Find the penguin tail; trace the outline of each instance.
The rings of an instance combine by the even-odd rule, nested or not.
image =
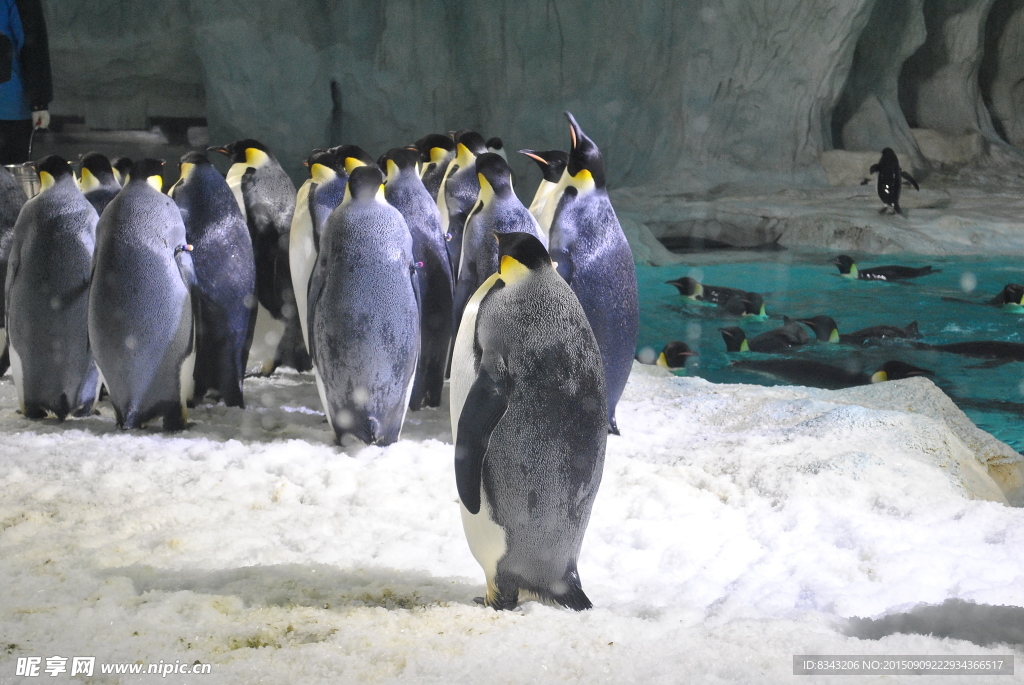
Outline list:
[[[572,568],[566,573],[561,582],[557,583],[550,597],[554,602],[563,607],[577,611],[592,609],[593,605],[582,588],[578,573],[574,563]]]

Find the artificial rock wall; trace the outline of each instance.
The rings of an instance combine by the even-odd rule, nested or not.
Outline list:
[[[570,109],[605,152],[611,186],[657,185],[700,194],[728,184],[822,184],[825,177],[818,160],[827,149],[877,150],[887,144],[919,165],[925,163],[909,128],[925,126],[953,135],[976,130],[994,145],[1019,144],[1024,136],[1024,95],[1021,84],[1024,0],[685,0],[660,4],[637,0],[495,0],[484,4],[455,0],[397,0],[264,2],[249,0],[44,0],[51,32],[56,94],[53,113],[84,116],[88,125],[100,128],[144,127],[154,116],[206,117],[214,143],[249,136],[265,141],[297,178],[309,149],[345,142],[359,144],[375,155],[428,133],[469,127],[504,138],[509,149],[568,147],[568,131],[560,110]],[[993,12],[1004,18],[997,31],[986,23]],[[516,171],[538,175],[521,160]]]

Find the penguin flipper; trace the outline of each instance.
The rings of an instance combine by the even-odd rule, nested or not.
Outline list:
[[[908,182],[918,191],[920,190],[919,186],[915,179],[908,173],[905,171],[901,171],[901,175],[903,179],[904,179]]]
[[[482,364],[478,375],[467,395],[458,424],[458,436],[455,447],[455,468],[458,493],[463,504],[471,514],[478,514],[481,507],[481,497],[480,490],[483,462],[493,430],[506,411],[510,397],[506,380],[491,377],[486,365]]]
[[[879,164],[878,165],[877,163],[872,165],[869,169],[869,174],[873,174],[878,173],[880,169]]]
[[[298,316],[307,316],[308,344],[308,352],[311,365],[315,368],[317,363],[314,330],[315,311],[324,286],[324,268],[321,264],[322,260],[318,258],[307,285],[307,312],[298,312]]]

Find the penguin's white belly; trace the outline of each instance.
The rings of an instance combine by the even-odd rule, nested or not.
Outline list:
[[[235,163],[230,167],[226,177],[226,181],[236,200],[243,216],[247,221],[247,216],[242,192],[241,183],[242,178],[249,165],[241,163]]]
[[[20,409],[24,415],[25,410],[25,402],[23,384],[23,369],[21,360],[14,346],[10,344],[9,349],[9,353],[11,373],[17,392]]]
[[[311,181],[307,181],[298,191],[295,210],[291,227],[289,241],[289,263],[293,289],[301,330],[306,348],[309,349],[309,337],[307,315],[307,295],[308,283],[317,258],[313,237],[313,227],[308,205],[308,194]]]
[[[187,419],[187,401],[191,399],[194,395],[194,369],[197,350],[196,343],[196,330],[193,324],[192,346],[191,351],[185,358],[182,363],[179,373],[179,381],[180,397],[183,416]]]
[[[484,570],[489,590],[493,587],[497,564],[507,551],[505,531],[491,519],[491,509],[487,496],[481,483],[480,489],[481,507],[477,514],[471,514],[464,505],[460,505],[464,531],[472,554]]]
[[[474,368],[473,342],[475,334],[477,313],[479,306],[480,299],[472,297],[465,308],[457,337],[453,347],[450,383],[450,414],[453,444],[457,443],[458,423],[466,398],[476,378],[476,372]]]
[[[284,334],[285,326],[284,322],[276,320],[263,305],[259,303],[255,329],[249,351],[249,371],[261,374],[268,374],[272,368],[278,345]]]

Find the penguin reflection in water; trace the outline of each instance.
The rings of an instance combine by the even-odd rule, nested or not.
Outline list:
[[[602,474],[608,430],[605,379],[600,349],[577,297],[556,271],[540,240],[526,233],[498,234],[500,271],[487,279],[468,302],[452,355],[451,416],[455,448],[455,470],[464,528],[471,551],[484,570],[487,584],[485,603],[496,609],[513,609],[522,596],[581,610],[593,606],[582,588],[576,562]]]

